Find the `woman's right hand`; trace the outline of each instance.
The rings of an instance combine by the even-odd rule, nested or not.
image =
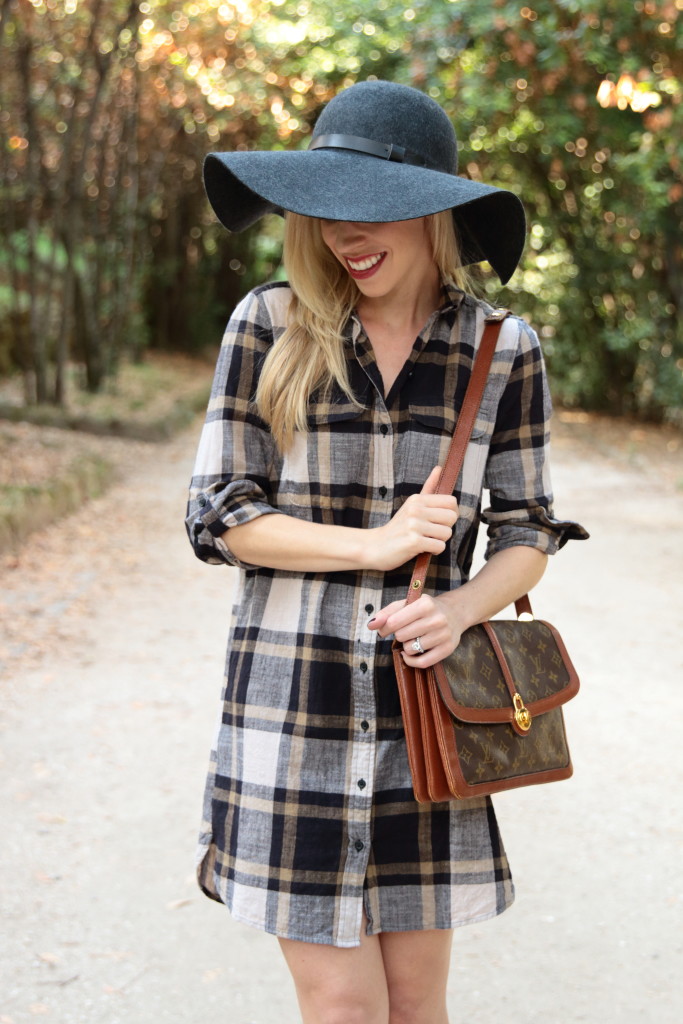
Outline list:
[[[423,552],[438,555],[442,553],[451,537],[459,513],[455,496],[435,493],[441,471],[437,465],[429,475],[421,491],[410,496],[387,524],[367,531],[367,568],[383,571],[387,571],[402,565]]]

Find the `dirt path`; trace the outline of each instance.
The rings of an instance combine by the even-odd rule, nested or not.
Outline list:
[[[205,768],[218,702],[233,573],[196,562],[181,530],[182,511],[197,429],[169,444],[130,448],[123,483],[67,521],[34,535],[20,558],[2,569],[0,659],[1,790],[0,899],[0,1024],[22,1024],[39,1019],[66,1024],[182,1024],[221,1019],[231,1024],[296,1024],[299,1015],[274,939],[233,923],[223,908],[203,898],[194,885],[192,862]],[[648,447],[578,420],[560,426],[554,466],[559,511],[580,518],[594,535],[588,544],[570,546],[556,559],[534,598],[537,609],[560,626],[584,681],[583,691],[566,713],[577,773],[570,783],[503,795],[496,804],[517,884],[518,904],[499,920],[457,932],[450,988],[452,1024],[572,1024],[576,1022],[677,1024],[683,1013],[679,987],[681,930],[680,843],[683,561],[683,499],[680,451],[660,446],[655,461]]]

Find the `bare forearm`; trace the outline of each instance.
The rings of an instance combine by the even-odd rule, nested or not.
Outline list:
[[[278,513],[261,516],[248,523],[231,528],[223,534],[223,539],[233,553],[240,561],[269,568],[305,572],[321,572],[359,570],[363,568],[364,544],[364,530],[319,524]]]
[[[362,529],[313,523],[280,513],[263,515],[247,523],[232,527],[223,534],[223,539],[235,556],[243,562],[264,567],[302,572],[321,572],[371,570],[386,571],[406,563],[423,551],[437,556],[444,550],[457,517],[457,502],[453,496],[434,494],[440,473],[439,467],[435,467],[419,494],[410,495],[390,520],[382,526]]]
[[[542,577],[547,564],[547,555],[534,548],[518,545],[503,550],[493,555],[480,571],[467,583],[456,590],[442,596],[454,612],[463,631],[468,627],[486,620],[532,589]]]

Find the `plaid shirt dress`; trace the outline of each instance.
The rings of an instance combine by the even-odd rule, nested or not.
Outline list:
[[[281,282],[251,291],[237,307],[224,336],[191,484],[186,527],[197,556],[208,563],[239,565],[240,577],[229,636],[221,715],[208,776],[198,858],[198,879],[205,894],[229,906],[235,919],[283,937],[344,947],[358,946],[364,908],[368,933],[453,927],[499,915],[513,900],[512,880],[490,799],[478,798],[427,805],[414,801],[389,644],[366,625],[376,610],[407,594],[412,563],[390,571],[312,573],[274,570],[238,562],[221,536],[227,528],[264,515],[283,514],[318,523],[370,529],[384,524],[444,457],[453,432],[489,306],[445,284],[443,305],[431,316],[387,397],[363,326],[355,316],[348,322],[345,340],[350,379],[359,408],[342,393],[311,396],[307,430],[282,457],[252,401],[263,356],[285,328],[291,291]],[[446,552],[432,559],[427,593],[443,592],[467,581],[480,519],[488,523],[488,555],[519,543],[553,554],[569,537],[585,535],[577,524],[553,519],[546,457],[550,401],[537,335],[521,320],[510,316],[503,324],[486,390],[457,487],[459,517]],[[481,512],[482,488],[489,490],[490,506]]]

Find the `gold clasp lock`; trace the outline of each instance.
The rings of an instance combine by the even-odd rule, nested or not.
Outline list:
[[[523,699],[519,693],[515,693],[513,697],[514,715],[518,727],[524,731],[530,730],[532,720],[529,711],[524,705]]]

